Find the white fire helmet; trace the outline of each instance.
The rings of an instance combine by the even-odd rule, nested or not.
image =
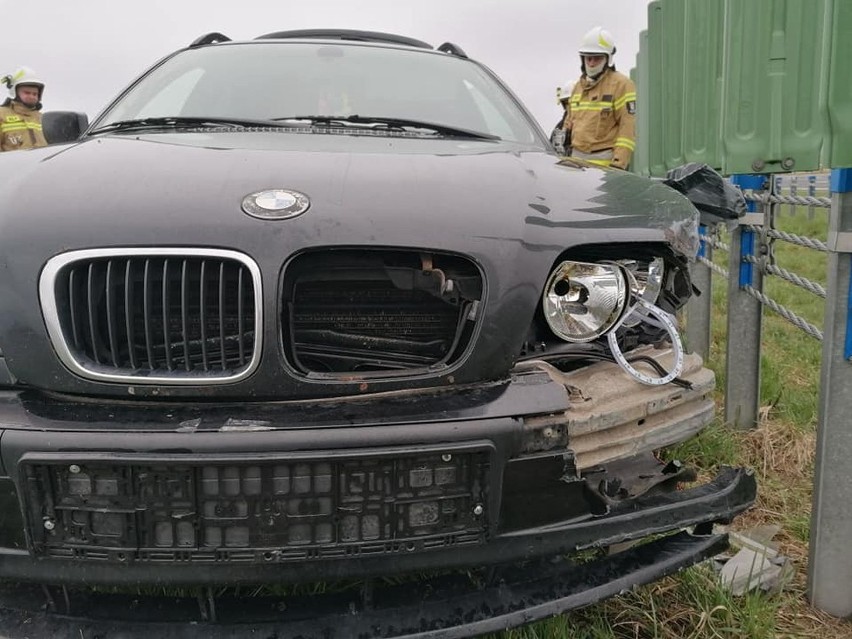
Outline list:
[[[613,57],[616,51],[615,42],[610,31],[598,26],[593,28],[586,33],[583,37],[578,51],[581,56],[585,54],[590,54],[607,55],[607,60],[606,65],[611,66]]]
[[[17,96],[16,90],[18,86],[26,85],[27,86],[37,86],[39,89],[39,100],[41,100],[45,85],[43,81],[39,79],[33,70],[28,67],[21,67],[12,74],[1,78],[8,88],[9,92],[9,97],[16,100]]]

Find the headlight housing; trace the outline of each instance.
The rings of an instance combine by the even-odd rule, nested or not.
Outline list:
[[[639,288],[638,293],[639,297],[651,303],[656,301],[662,288],[664,273],[664,258],[656,257],[648,261],[624,260],[618,262],[631,271],[635,278]]]
[[[637,288],[634,292],[636,296],[652,304],[656,303],[662,289],[665,271],[665,264],[663,258],[657,257],[649,261],[623,260],[618,261],[632,276]],[[623,325],[629,327],[637,325],[641,320],[640,314],[634,313],[623,321]]]
[[[545,318],[552,331],[563,340],[570,342],[589,342],[604,334],[617,323],[624,311],[628,300],[628,284],[620,266],[609,263],[602,264],[572,261],[565,261],[558,265],[551,274],[545,287],[542,305]]]

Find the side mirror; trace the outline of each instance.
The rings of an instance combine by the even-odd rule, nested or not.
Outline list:
[[[739,189],[726,180],[718,173],[707,165],[698,163],[689,163],[670,170],[663,182],[670,187],[686,196],[700,212],[702,224],[729,223],[746,215],[746,204],[743,196]]]
[[[43,132],[48,144],[54,144],[74,141],[78,139],[88,127],[88,116],[84,113],[65,111],[54,111],[50,112],[45,112],[42,117]]]

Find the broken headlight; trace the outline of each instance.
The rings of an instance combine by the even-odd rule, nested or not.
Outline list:
[[[656,302],[660,294],[664,279],[664,259],[657,257],[649,261],[627,260],[621,260],[617,262],[633,275],[633,279],[637,288],[635,292],[636,296],[652,304]],[[641,320],[635,312],[623,321],[623,325],[628,327],[637,325]]]
[[[558,265],[549,277],[543,296],[543,312],[549,327],[561,339],[571,342],[586,342],[594,340],[615,326],[625,310],[628,299],[628,284],[619,265],[566,261]]]

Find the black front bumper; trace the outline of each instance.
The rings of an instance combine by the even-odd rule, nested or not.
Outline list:
[[[94,596],[65,590],[12,587],[0,588],[0,623],[9,639],[28,637],[67,638],[156,637],[166,639],[261,637],[384,638],[395,637],[444,638],[467,637],[516,627],[594,603],[671,574],[721,552],[727,547],[727,535],[692,536],[684,531],[589,563],[577,564],[561,559],[506,567],[489,574],[488,584],[478,584],[459,574],[392,587],[375,587],[369,582],[355,591],[274,597],[216,597],[209,589],[199,592],[196,600],[112,595]],[[46,600],[47,612],[33,605]]]
[[[404,397],[328,407],[268,403],[226,406],[112,405],[68,399],[10,394],[0,407],[0,580],[47,585],[49,614],[31,596],[16,604],[14,594],[28,592],[20,583],[2,591],[0,621],[5,630],[26,619],[28,636],[70,636],[53,624],[72,624],[71,636],[112,636],[104,628],[164,636],[243,636],[248,627],[270,629],[264,636],[396,636],[424,632],[442,636],[461,636],[520,624],[595,601],[698,561],[725,543],[723,538],[677,534],[684,528],[726,522],[750,506],[756,495],[755,476],[743,469],[724,468],[711,483],[674,491],[679,474],[670,474],[649,454],[598,469],[577,470],[562,419],[569,408],[564,387],[541,375],[527,375],[503,387],[434,398],[425,403]],[[203,594],[188,617],[179,606],[121,621],[123,608],[67,588],[94,586],[188,586]],[[227,585],[331,583],[367,580],[362,595],[279,599],[270,610],[250,599],[233,604],[212,594]],[[472,571],[491,567],[501,578],[469,590],[457,584],[380,589],[369,586],[377,578],[456,569]],[[672,536],[587,565],[553,564],[552,558],[655,535]],[[146,631],[153,619],[170,624]],[[363,623],[364,633],[347,631]],[[523,564],[506,572],[506,564]]]
[[[326,557],[316,554],[292,561],[281,555],[270,555],[268,549],[249,549],[243,553],[198,555],[170,553],[164,562],[152,554],[132,556],[125,550],[91,553],[77,547],[65,559],[57,555],[38,555],[29,550],[0,548],[0,573],[4,578],[60,584],[161,585],[209,585],[320,581],[332,581],[437,569],[474,567],[568,553],[646,537],[704,523],[726,522],[750,506],[757,494],[754,475],[742,469],[723,469],[712,482],[686,490],[648,495],[613,505],[607,515],[481,536],[467,544],[441,543],[429,548],[422,539],[406,544],[385,543],[376,551],[355,550]]]

